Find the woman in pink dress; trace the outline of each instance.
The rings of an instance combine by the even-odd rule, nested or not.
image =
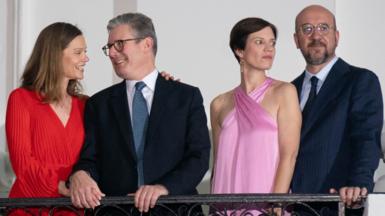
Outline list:
[[[270,78],[266,74],[266,70],[270,69],[274,60],[277,31],[275,26],[261,18],[247,18],[238,22],[233,28],[230,35],[230,46],[240,65],[241,84],[231,90],[216,97],[211,104],[211,123],[213,135],[214,159],[214,166],[212,184],[212,193],[218,194],[223,193],[288,193],[298,151],[301,123],[301,116],[296,89],[292,84]]]

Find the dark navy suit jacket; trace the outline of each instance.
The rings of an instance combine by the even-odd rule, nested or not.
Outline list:
[[[308,119],[303,119],[299,152],[292,181],[292,192],[297,193],[329,193],[330,188],[338,189],[344,186],[354,186],[365,187],[371,192],[373,188],[373,175],[378,165],[381,152],[380,139],[383,120],[383,106],[381,90],[378,78],[374,73],[366,69],[354,67],[339,59],[332,68],[316,97],[313,108],[308,115]],[[296,78],[293,82],[300,94],[305,73]]]
[[[200,182],[208,168],[209,162],[210,144],[206,117],[201,94],[198,88],[178,82],[164,80],[161,76],[158,76],[156,83],[144,150],[144,178],[145,184],[162,184],[168,189],[171,195],[182,194],[195,194],[197,186]],[[98,92],[87,101],[85,112],[85,119],[86,139],[78,162],[75,166],[73,172],[80,170],[88,171],[97,182],[102,192],[109,196],[120,196],[135,192],[138,188],[137,184],[136,157],[129,114],[125,81]]]

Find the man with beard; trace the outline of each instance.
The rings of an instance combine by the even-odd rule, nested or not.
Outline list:
[[[373,190],[373,176],[378,164],[380,156],[380,140],[383,118],[383,105],[380,85],[377,76],[372,72],[366,69],[354,67],[335,55],[335,50],[338,44],[339,36],[334,15],[324,7],[317,5],[312,5],[303,9],[296,17],[294,38],[297,48],[301,50],[307,64],[304,72],[292,82],[298,91],[303,118],[300,147],[292,183],[292,193],[339,193],[343,201],[350,207],[354,207],[360,196],[365,195]],[[313,207],[323,215],[334,215],[338,206],[327,206],[314,204]]]

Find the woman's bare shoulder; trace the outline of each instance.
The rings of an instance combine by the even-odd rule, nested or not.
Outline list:
[[[279,80],[274,80],[272,87],[273,92],[276,96],[293,97],[293,96],[297,97],[297,91],[294,85],[291,83]]]
[[[231,103],[233,98],[233,91],[235,90],[231,90],[226,92],[225,92],[217,96],[212,100],[211,105],[212,109],[217,110],[218,110],[227,105]]]

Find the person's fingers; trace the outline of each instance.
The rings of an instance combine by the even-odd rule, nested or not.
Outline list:
[[[144,212],[143,211],[144,200],[147,192],[147,186],[141,186],[138,190],[135,195],[135,203],[136,209],[137,207],[140,212]]]
[[[90,208],[95,208],[95,207],[100,205],[100,201],[104,195],[100,190],[96,183],[95,184],[91,184],[91,185],[85,188],[80,190],[81,194],[84,194],[80,197],[84,197],[83,201],[83,203],[85,198],[86,205],[83,207]]]
[[[75,197],[76,206],[75,204],[75,206],[79,208],[84,208],[80,198],[80,194],[78,193],[76,193],[74,197]]]
[[[140,194],[138,199],[138,203],[136,204],[139,211],[139,212],[143,212],[143,202],[144,196],[146,192],[145,190],[142,190]]]
[[[75,207],[80,208],[82,208],[81,204],[80,199],[77,193],[73,193],[72,195],[71,193],[71,201]]]
[[[136,191],[135,196],[135,207],[139,209],[139,199],[143,190],[144,186],[142,186]]]
[[[65,193],[63,194],[67,197],[70,197],[71,196],[70,191],[69,189],[64,189]]]
[[[335,188],[334,188],[330,188],[329,193],[333,194],[338,192],[337,191]]]
[[[166,188],[162,185],[154,185],[153,187],[155,192],[154,192],[152,197],[151,198],[150,207],[153,208],[155,207],[156,203],[160,196],[164,195],[168,195],[168,191],[167,188]]]
[[[349,206],[351,206],[353,197],[354,189],[353,187],[348,187],[346,191],[346,204]]]
[[[361,188],[357,187],[358,189],[355,190],[355,195],[353,195],[358,197],[355,199],[353,199],[352,207],[357,207],[357,208],[361,207],[363,203],[362,204],[363,199],[361,198],[366,196],[368,192],[366,188],[365,187]],[[359,195],[356,195],[357,194]]]
[[[362,196],[366,196],[368,193],[368,192],[367,188],[363,187],[362,189],[361,187],[361,191],[360,195]]]
[[[150,204],[150,208],[154,208],[157,201],[160,195],[158,193],[154,193],[152,197],[151,196]]]
[[[93,208],[97,206],[98,205],[97,196],[95,196],[92,192],[92,188],[86,188],[84,189],[80,189],[78,194],[80,201],[82,209],[83,208]]]
[[[103,194],[97,186],[93,188],[92,189],[92,193],[95,198],[97,198],[97,199],[99,202],[102,198],[103,196],[104,198],[105,194]]]
[[[89,194],[87,202],[91,205],[91,209],[92,207],[93,209],[101,204],[100,203],[101,198],[100,194],[95,192],[96,189],[92,188]]]
[[[281,216],[282,214],[282,208],[274,208],[274,212],[276,216]]]
[[[98,203],[94,201],[94,196],[93,196],[91,191],[87,191],[85,195],[85,199],[88,206],[87,208],[92,208],[93,210],[96,206],[97,204]]]
[[[68,188],[65,186],[65,182],[63,181],[59,181],[58,188],[59,195],[60,194],[64,196],[68,197],[70,196],[70,192]]]
[[[139,205],[139,211],[142,212],[144,211],[144,207],[146,207],[144,205],[147,194],[149,191],[149,186],[144,186],[140,196],[139,198],[139,202],[138,207]]]
[[[169,78],[174,79],[170,77],[173,77],[168,73],[164,71],[160,72],[161,76],[167,80],[171,79]]]
[[[94,187],[89,188],[87,195],[88,199],[88,202],[92,209],[100,205],[100,199],[101,201],[102,194],[97,185],[94,185]]]
[[[340,187],[339,194],[341,199],[345,204],[346,202],[346,195],[347,187],[342,187],[341,189]]]
[[[148,212],[150,208],[156,207],[155,206],[155,205],[158,199],[161,195],[168,195],[168,189],[161,185],[143,185],[136,191],[134,199],[135,199],[135,207],[141,212]]]
[[[83,191],[79,193],[79,197],[81,205],[83,208],[90,208],[92,207],[88,204],[87,200],[86,191]]]
[[[70,185],[70,190],[71,200],[74,205],[75,206],[79,208],[94,208],[99,205],[100,205],[100,201],[103,196],[105,196],[100,190],[97,184],[86,171],[78,171],[70,177],[71,184]]]
[[[155,196],[156,192],[154,192],[154,190],[152,187],[148,189],[146,195],[144,199],[143,208],[144,212],[148,212],[150,207],[151,201],[153,196]]]
[[[353,189],[352,202],[357,202],[359,198],[361,192],[361,188],[357,187],[354,187]]]

